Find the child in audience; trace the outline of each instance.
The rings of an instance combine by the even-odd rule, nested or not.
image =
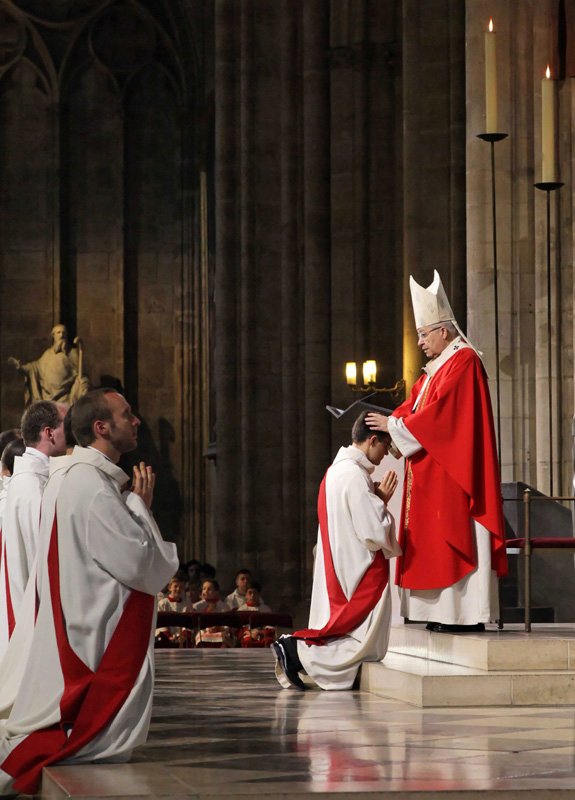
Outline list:
[[[250,627],[250,625],[245,625],[238,631],[238,639],[240,646],[245,648],[262,647],[270,647],[272,642],[277,638],[276,629],[272,626],[267,625],[262,627]],[[255,581],[251,581],[246,592],[246,602],[237,610],[242,612],[246,611],[251,612],[271,613],[271,608],[261,601],[261,585]]]
[[[261,598],[261,584],[256,581],[251,581],[245,595],[245,602],[237,609],[240,611],[260,611],[266,613],[271,613],[271,608],[264,603]]]
[[[230,610],[238,608],[246,602],[246,592],[250,581],[251,573],[249,569],[244,568],[237,571],[235,578],[235,590],[227,596],[226,602]]]
[[[179,572],[170,579],[168,586],[168,595],[158,599],[158,612],[185,612],[189,610],[185,593],[186,587],[186,576]],[[157,628],[155,633],[157,646],[182,646],[187,638],[187,630],[177,626],[173,626],[168,628]]]
[[[201,599],[193,605],[192,610],[205,613],[224,612],[230,611],[226,603],[220,600],[219,585],[215,579],[205,579],[202,584]],[[228,626],[212,626],[200,630],[196,635],[195,642],[197,647],[232,647],[234,644],[233,637]]]
[[[214,579],[205,579],[202,584],[201,595],[201,599],[197,602],[193,604],[192,608],[194,611],[209,612],[225,612],[230,610],[226,603],[220,600],[220,590],[218,582]]]

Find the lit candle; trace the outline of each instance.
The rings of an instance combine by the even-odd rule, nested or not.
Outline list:
[[[555,144],[555,83],[551,79],[550,67],[548,65],[546,71],[546,76],[542,81],[542,182],[556,182],[557,178],[556,173]]]
[[[491,133],[498,132],[497,81],[496,54],[496,36],[494,30],[493,21],[491,18],[489,24],[489,29],[484,35],[485,57],[485,88],[486,120],[485,133]]]
[[[375,360],[368,360],[363,363],[363,374],[364,384],[368,384],[376,382],[377,371],[376,362]]]
[[[356,385],[357,379],[357,371],[356,362],[346,362],[346,366],[345,370],[346,374],[346,380],[348,385]]]

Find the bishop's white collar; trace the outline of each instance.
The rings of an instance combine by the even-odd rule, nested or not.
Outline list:
[[[459,351],[465,349],[474,349],[459,336],[450,342],[448,346],[435,358],[429,361],[423,368],[423,370],[430,378],[434,376],[439,369],[451,358]]]

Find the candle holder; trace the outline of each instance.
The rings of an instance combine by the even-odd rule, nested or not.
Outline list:
[[[551,312],[551,235],[550,212],[550,200],[551,192],[558,190],[564,185],[562,182],[553,181],[535,183],[535,188],[546,193],[546,269],[547,291],[547,349],[548,371],[548,426],[549,448],[549,493],[552,497],[554,493],[554,466],[553,461],[554,457],[553,438],[552,371],[552,356],[551,335],[552,331]]]
[[[501,403],[500,380],[499,329],[499,304],[498,281],[497,237],[496,188],[495,163],[495,143],[507,138],[508,134],[500,132],[478,134],[478,138],[490,143],[491,169],[492,228],[493,254],[493,276],[494,298],[495,328],[495,351],[496,373],[496,406],[497,428],[497,446],[499,466],[501,472]]]

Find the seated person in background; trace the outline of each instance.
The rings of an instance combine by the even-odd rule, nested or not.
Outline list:
[[[200,600],[202,581],[200,576],[201,564],[197,559],[192,559],[186,563],[188,590],[188,599],[190,608],[196,602]]]
[[[220,600],[220,588],[218,582],[214,579],[207,579],[202,582],[201,599],[192,605],[192,610],[203,612],[225,612],[230,610],[226,603]]]
[[[231,610],[238,608],[246,602],[246,595],[247,589],[250,583],[251,573],[249,569],[244,568],[237,571],[235,578],[235,590],[226,597],[226,603]]]
[[[259,611],[265,613],[271,613],[271,608],[264,603],[261,598],[261,584],[256,581],[250,581],[249,586],[246,592],[245,601],[238,609],[238,611]]]
[[[178,571],[171,579],[168,584],[168,594],[158,599],[158,612],[185,612],[189,610],[187,603],[185,590],[186,586],[185,575]],[[178,626],[172,626],[168,628],[156,628],[155,634],[156,646],[162,647],[174,645],[180,646],[188,637],[186,635],[187,631]]]
[[[192,610],[205,613],[224,612],[230,611],[226,603],[220,600],[220,591],[218,582],[214,579],[207,579],[203,581],[201,595],[201,600],[193,604]],[[232,635],[228,626],[212,626],[207,628],[199,630],[195,638],[195,644],[199,647],[233,647],[234,643]]]
[[[245,648],[258,647],[269,647],[276,638],[277,634],[276,629],[272,626],[267,625],[262,627],[250,627],[250,625],[245,625],[238,631],[238,639],[240,646]],[[261,585],[255,581],[251,581],[249,587],[246,592],[246,602],[237,609],[240,611],[271,613],[271,608],[261,601]]]

